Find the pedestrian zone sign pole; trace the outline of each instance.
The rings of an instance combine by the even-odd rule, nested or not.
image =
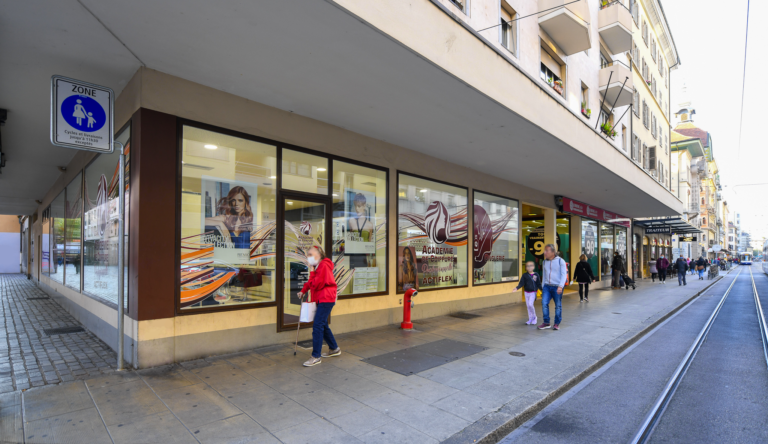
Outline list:
[[[68,148],[107,154],[114,153],[115,144],[120,145],[119,170],[118,237],[118,276],[117,331],[117,370],[124,370],[123,356],[124,352],[124,261],[125,235],[124,230],[125,196],[125,159],[124,146],[119,142],[114,142],[114,91],[110,88],[61,76],[55,75],[51,79],[51,109],[50,140],[53,145]]]

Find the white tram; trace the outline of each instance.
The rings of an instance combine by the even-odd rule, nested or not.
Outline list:
[[[748,252],[744,252],[739,254],[739,261],[741,265],[752,265],[752,254]]]

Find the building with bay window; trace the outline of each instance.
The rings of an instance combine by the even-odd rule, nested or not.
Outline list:
[[[62,168],[45,166],[47,174],[9,172],[18,184],[2,191],[26,198],[20,207],[0,209],[30,216],[29,277],[111,346],[124,340],[127,360],[138,368],[294,341],[300,308],[297,293],[308,276],[306,250],[319,245],[333,261],[339,297],[331,322],[337,334],[401,322],[403,292],[417,288],[414,320],[521,301],[511,295],[528,260],[541,267],[545,244],[555,244],[571,270],[583,253],[600,279],[598,286],[609,286],[613,256],[621,256],[630,274],[652,255],[669,247],[667,237],[637,238],[635,218],[675,216],[683,212],[683,201],[630,155],[631,124],[622,124],[621,112],[631,113],[631,92],[638,87],[623,62],[636,32],[628,3],[480,0],[465,3],[437,0],[414,2],[406,13],[399,1],[362,2],[340,0],[328,2],[273,2],[236,11],[209,5],[179,16],[161,7],[112,4],[93,11],[123,42],[107,45],[119,55],[104,72],[85,69],[77,57],[111,54],[74,35],[68,62],[47,61],[39,75],[64,74],[115,88],[115,138],[126,147],[125,183],[120,184],[117,154],[74,153],[47,146]],[[117,339],[116,320],[118,273],[125,274],[125,336]],[[126,235],[119,239],[116,227],[120,186],[126,190]],[[248,14],[264,18],[248,28],[248,38],[234,31]],[[2,131],[14,144],[23,142],[11,121]],[[118,270],[118,242],[125,242],[125,268]],[[48,116],[37,107],[29,111],[45,124]],[[222,30],[204,35],[194,31],[204,25]],[[301,324],[300,339],[309,338],[311,324]],[[69,14],[53,5],[48,14]]]

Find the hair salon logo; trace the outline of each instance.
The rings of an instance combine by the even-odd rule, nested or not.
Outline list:
[[[442,202],[434,201],[429,206],[426,211],[424,220],[427,235],[432,242],[436,244],[444,244],[451,236],[451,229],[450,218],[448,210]]]
[[[490,218],[485,210],[482,206],[474,205],[474,229],[473,252],[473,260],[474,268],[482,268],[487,262],[491,256],[493,240],[493,227]]]
[[[303,221],[300,225],[300,230],[299,228],[300,233],[307,236],[310,235],[311,229],[311,223],[307,221]]]

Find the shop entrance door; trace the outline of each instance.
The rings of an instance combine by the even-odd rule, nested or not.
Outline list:
[[[281,247],[283,251],[282,272],[283,279],[277,281],[282,284],[278,290],[278,327],[280,331],[293,329],[297,328],[301,305],[297,295],[309,277],[308,264],[306,258],[307,251],[313,246],[320,246],[329,255],[330,235],[330,203],[328,199],[294,195],[282,193],[282,213],[284,222],[282,226]],[[312,327],[311,323],[301,323],[302,328]]]

